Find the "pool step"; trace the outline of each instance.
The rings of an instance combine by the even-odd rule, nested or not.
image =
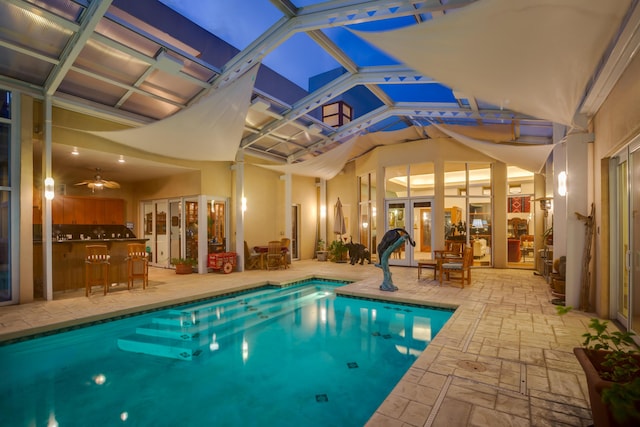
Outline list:
[[[259,305],[255,310],[236,311],[234,315],[210,321],[187,322],[169,321],[172,316],[163,316],[153,319],[152,323],[136,328],[136,333],[132,335],[118,339],[118,346],[121,350],[181,360],[191,360],[210,346],[213,335],[218,340],[280,317],[327,295],[325,291],[314,291],[296,299],[286,298],[271,298],[272,303]],[[187,311],[182,311],[179,317],[193,319]]]
[[[168,338],[153,337],[138,334],[118,339],[118,347],[122,350],[130,352],[139,353],[182,360],[191,361],[193,357],[198,355],[200,351],[192,342],[183,342]]]
[[[310,290],[314,293],[306,292],[301,294],[295,299],[290,299],[291,293],[284,295],[274,296],[270,299],[262,299],[260,305],[256,307],[241,301],[236,301],[234,306],[227,305],[226,311],[219,311],[213,316],[207,316],[205,311],[200,307],[195,311],[188,310],[176,311],[154,318],[151,323],[139,327],[135,330],[139,334],[160,337],[172,338],[180,340],[194,340],[211,330],[222,332],[227,328],[254,316],[265,316],[278,311],[282,306],[296,301],[304,301],[308,295],[317,296],[317,291]]]

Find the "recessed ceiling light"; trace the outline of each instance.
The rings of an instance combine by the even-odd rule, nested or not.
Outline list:
[[[74,146],[72,151],[71,154],[76,156],[80,154],[79,153],[77,147]]]
[[[125,159],[124,159],[123,155],[120,155],[118,162],[121,163],[125,163]]]

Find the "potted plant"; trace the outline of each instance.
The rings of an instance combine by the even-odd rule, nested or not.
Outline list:
[[[343,242],[339,239],[331,242],[329,249],[329,253],[331,261],[336,262],[346,262],[346,258],[348,250],[348,248]]]
[[[633,340],[634,332],[624,331],[608,332],[607,327],[609,322],[591,318],[589,325],[590,332],[583,334],[584,340],[583,347],[574,348],[574,353],[586,376],[594,426],[640,426],[640,356]],[[571,307],[558,307],[558,314],[564,314],[569,311]]]
[[[325,241],[321,239],[318,241],[316,253],[317,259],[319,261],[326,261],[328,256],[328,251],[326,250]]]
[[[193,270],[193,266],[197,265],[197,260],[190,258],[172,258],[171,263],[175,266],[176,274],[191,274]]]

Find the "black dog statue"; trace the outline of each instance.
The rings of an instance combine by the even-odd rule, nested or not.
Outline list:
[[[363,244],[359,243],[353,243],[351,235],[350,238],[350,242],[346,244],[349,252],[350,264],[354,265],[359,262],[362,266],[366,259],[370,265],[371,263],[371,256],[370,252]]]

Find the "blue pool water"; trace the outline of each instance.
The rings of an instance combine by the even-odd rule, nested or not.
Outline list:
[[[335,296],[335,285],[322,280],[312,280],[299,285],[282,288],[269,287],[220,299],[199,302],[103,323],[0,347],[0,364],[3,372],[0,384],[0,425],[5,426],[298,426],[363,426],[452,314],[448,311]]]

